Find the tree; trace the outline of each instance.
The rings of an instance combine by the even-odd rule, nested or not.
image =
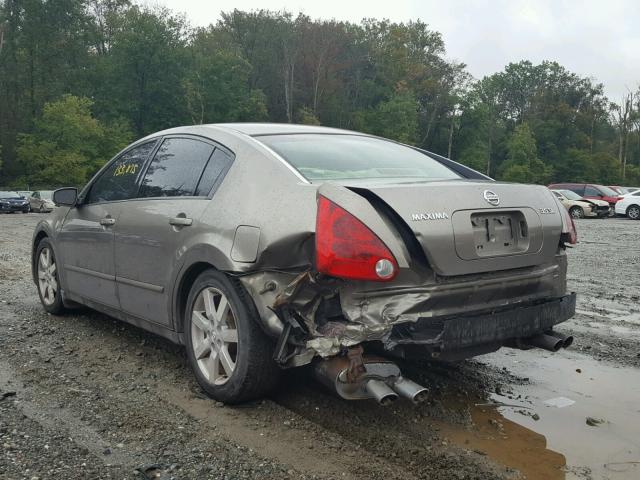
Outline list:
[[[356,127],[360,130],[384,137],[393,139],[403,143],[414,144],[416,141],[418,121],[418,104],[413,93],[401,85],[396,93],[388,100],[379,103],[376,107],[365,112],[360,113],[356,121]]]
[[[127,10],[118,18],[108,55],[100,59],[96,81],[99,86],[95,94],[96,108],[106,118],[124,117],[130,120],[138,136],[189,122],[189,117],[185,102],[184,79],[187,62],[186,48],[187,42],[187,32],[184,18],[172,14],[168,9],[133,6]]]
[[[60,100],[45,104],[41,117],[36,120],[34,132],[30,134],[23,134],[18,138],[17,156],[19,161],[24,167],[23,180],[30,185],[54,186],[61,185],[81,185],[111,157],[131,141],[131,133],[124,123],[120,122],[105,126],[91,115],[92,102],[88,99],[65,94]]]
[[[528,183],[547,183],[551,176],[551,168],[545,165],[537,156],[536,141],[527,123],[523,123],[516,128],[508,141],[507,146],[508,153],[506,162],[503,164],[500,176],[502,180],[515,182]]]
[[[185,94],[190,116],[193,123],[199,124],[213,122],[254,121],[263,121],[267,119],[266,97],[259,89],[250,89],[249,80],[251,65],[234,51],[225,50],[220,42],[218,31],[211,29],[197,31],[188,48],[190,55],[190,65],[184,81]]]

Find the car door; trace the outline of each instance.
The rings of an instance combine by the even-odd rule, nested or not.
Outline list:
[[[33,191],[28,198],[30,205],[31,209],[34,210],[38,210],[40,209],[43,202],[41,198],[40,193],[39,191]]]
[[[588,199],[592,199],[601,200],[602,198],[602,194],[599,189],[591,185],[586,185],[583,197]]]
[[[198,222],[212,195],[231,162],[232,154],[227,150],[203,139],[185,136],[171,136],[165,138],[149,164],[142,179],[138,198],[127,203],[127,208],[121,212],[115,231],[115,257],[117,286],[122,310],[134,316],[171,328],[171,282],[178,259],[183,252],[189,236],[198,230]]]
[[[114,228],[127,200],[136,195],[142,168],[156,144],[155,140],[131,148],[112,162],[100,173],[83,193],[84,198],[80,198],[77,206],[70,209],[57,236],[57,245],[58,253],[63,262],[64,275],[68,292],[73,297],[90,300],[110,307],[119,308],[119,303],[115,281],[114,244]]]

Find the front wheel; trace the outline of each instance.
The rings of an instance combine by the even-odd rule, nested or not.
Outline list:
[[[640,219],[640,207],[635,205],[631,205],[627,210],[627,216],[631,219],[636,220]]]
[[[569,210],[571,217],[575,219],[579,219],[584,218],[584,210],[581,208],[583,207],[575,206]]]
[[[36,266],[35,264],[38,292],[41,303],[46,311],[52,314],[60,314],[64,312],[65,308],[62,301],[56,259],[54,251],[51,242],[46,238],[39,242],[36,252]]]
[[[208,395],[219,401],[227,403],[239,403],[264,396],[277,385],[280,370],[272,358],[274,346],[271,340],[263,333],[258,324],[259,317],[255,307],[242,285],[216,270],[207,270],[196,279],[188,297],[184,329],[186,348],[190,363],[199,384]]]

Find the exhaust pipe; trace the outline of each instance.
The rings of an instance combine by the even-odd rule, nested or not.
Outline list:
[[[408,399],[417,404],[427,400],[428,394],[428,390],[420,385],[410,380],[403,377],[399,377],[392,385],[393,390],[401,396]]]
[[[553,352],[557,352],[561,348],[564,346],[565,341],[561,338],[545,334],[540,334],[524,339],[524,343]]]
[[[366,382],[365,387],[368,392],[375,398],[380,405],[386,406],[398,399],[398,394],[391,389],[386,383],[380,380],[375,379],[371,379]]]
[[[563,348],[567,348],[573,344],[574,338],[573,336],[567,336],[554,332],[553,331],[552,335],[562,340],[563,344],[562,346]]]

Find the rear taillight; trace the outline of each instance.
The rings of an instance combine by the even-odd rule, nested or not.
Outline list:
[[[575,225],[573,219],[566,208],[563,206],[561,206],[562,217],[562,225],[563,223],[561,239],[562,243],[577,244],[577,233]]]
[[[390,281],[398,274],[398,265],[396,259],[389,249],[374,232],[358,219],[347,211],[324,197],[319,195],[316,228],[316,267],[319,272],[332,276],[350,279],[380,281]]]

